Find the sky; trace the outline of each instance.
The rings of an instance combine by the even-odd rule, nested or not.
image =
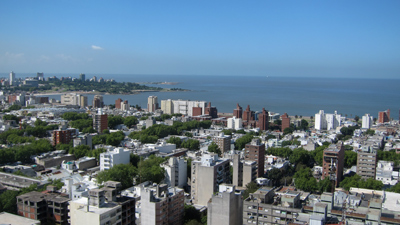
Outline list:
[[[400,0],[373,1],[340,1],[274,1],[270,0],[240,1],[194,1],[77,1],[72,0],[48,1],[9,1],[0,1],[0,73],[31,73],[42,72],[46,73],[129,74],[205,75],[297,76],[316,77],[400,78]]]

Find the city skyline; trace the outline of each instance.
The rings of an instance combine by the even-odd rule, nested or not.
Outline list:
[[[327,2],[305,1],[300,2],[292,1],[287,2],[257,1],[246,4],[234,1],[214,2],[209,1],[195,2],[136,2],[122,1],[115,4],[91,1],[54,2],[50,1],[33,2],[29,1],[0,1],[0,19],[7,22],[0,24],[0,73],[12,72],[23,73],[43,72],[47,73],[126,74],[216,75],[230,75],[320,77],[391,78],[397,78],[400,71],[400,46],[397,42],[400,38],[400,15],[397,10],[400,5],[398,1],[379,2],[375,1],[351,2],[343,1]]]

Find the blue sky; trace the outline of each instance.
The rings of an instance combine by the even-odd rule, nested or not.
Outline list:
[[[264,1],[0,1],[0,72],[32,73],[41,72],[48,73],[127,74],[235,75],[345,77],[392,78],[400,78],[400,1]]]

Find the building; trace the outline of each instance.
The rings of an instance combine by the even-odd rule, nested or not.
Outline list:
[[[125,111],[129,110],[129,107],[128,100],[125,100],[125,101],[121,103],[121,110]]]
[[[263,131],[268,130],[269,124],[269,116],[268,111],[265,110],[265,108],[263,108],[261,113],[258,116],[258,127]]]
[[[87,96],[80,95],[80,99],[79,104],[81,108],[84,108],[88,106],[88,100]]]
[[[124,148],[120,147],[116,148],[115,147],[112,151],[108,151],[100,154],[100,171],[108,170],[112,168],[114,166],[120,164],[128,164],[130,161],[130,151],[128,150],[124,150]]]
[[[19,190],[23,188],[27,188],[32,185],[37,185],[38,188],[42,188],[44,185],[48,183],[48,180],[44,181],[23,176],[16,175],[10,173],[0,172],[0,185],[7,188],[8,189],[15,190]]]
[[[281,128],[282,133],[285,129],[290,127],[290,118],[287,113],[284,113],[281,117],[281,122],[282,120],[281,127]]]
[[[143,188],[141,191],[141,224],[146,225],[162,225],[166,224],[183,225],[184,205],[184,190],[179,188],[169,188],[166,184],[162,184],[152,188]]]
[[[375,179],[380,181],[385,185],[394,185],[398,182],[399,176],[399,172],[393,170],[394,164],[393,162],[389,161],[385,161],[379,160],[377,164],[376,171],[376,175]]]
[[[99,95],[95,95],[92,102],[92,107],[95,108],[102,108],[104,106],[103,97],[104,96]]]
[[[356,173],[362,178],[366,180],[369,178],[375,179],[376,175],[377,157],[377,153],[374,149],[369,146],[362,146],[361,151],[357,153],[357,171]]]
[[[243,218],[243,202],[241,193],[235,193],[235,186],[230,184],[220,184],[219,187],[219,193],[213,194],[211,199],[208,203],[207,208],[207,225],[241,225]]]
[[[83,134],[85,135],[80,135],[73,139],[73,147],[76,147],[80,145],[86,145],[90,147],[91,150],[92,148],[92,135],[88,134]]]
[[[12,70],[9,75],[9,85],[12,86],[16,83],[16,81],[15,74]]]
[[[330,130],[335,129],[340,126],[341,126],[341,115],[336,113],[338,112],[336,111],[335,110],[334,114],[325,114],[323,110],[320,110],[319,113],[315,114],[315,129],[318,130]]]
[[[232,129],[238,130],[243,128],[243,122],[241,118],[233,117],[232,118],[228,118],[227,121],[227,128]]]
[[[158,101],[157,96],[149,96],[148,99],[148,103],[147,108],[148,112],[154,112],[159,108],[158,105]]]
[[[373,121],[373,117],[369,115],[371,114],[364,114],[366,115],[362,116],[362,128],[365,129],[370,129],[372,127]]]
[[[187,162],[184,158],[180,157],[170,157],[165,163],[161,164],[161,167],[165,169],[166,176],[165,177],[165,183],[170,187],[177,187],[182,188],[187,185]]]
[[[242,118],[242,113],[243,111],[241,106],[237,103],[237,105],[236,109],[233,110],[233,117],[238,118]]]
[[[254,111],[251,111],[250,108],[249,104],[244,112],[243,111],[242,117],[243,121],[248,123],[250,121],[254,121],[255,119],[255,115]]]
[[[53,145],[62,144],[69,144],[70,142],[78,133],[77,129],[71,128],[69,128],[65,130],[54,130],[52,136]]]
[[[79,75],[79,79],[82,81],[85,81],[86,80],[85,76],[86,75],[82,73]]]
[[[212,140],[213,140],[213,142],[217,144],[219,149],[220,149],[222,154],[231,150],[231,136],[229,135],[225,135],[222,133],[218,136],[214,136]]]
[[[69,93],[67,94],[61,95],[61,104],[68,105],[80,105],[80,99],[81,101],[80,95],[78,95],[73,93]]]
[[[344,146],[342,142],[338,142],[336,145],[332,144],[327,148],[324,150],[323,155],[323,168],[322,175],[321,179],[325,179],[327,176],[329,179],[331,169],[334,168],[336,169],[336,174],[335,172],[334,177],[336,181],[336,186],[340,186],[339,185],[342,179],[343,174],[344,162],[344,154],[345,156]]]
[[[41,72],[37,72],[37,77],[36,75],[37,80],[42,81],[44,81],[44,73],[43,72],[39,73]]]
[[[98,133],[102,133],[105,129],[108,129],[108,115],[103,113],[102,109],[99,109],[97,115],[96,113],[93,117],[93,129],[97,131]]]
[[[257,178],[257,163],[254,161],[245,161],[240,159],[240,155],[239,154],[235,154],[234,156],[233,154],[233,169],[232,184],[236,186],[237,187],[244,187],[249,183],[256,180]]]
[[[115,99],[115,108],[117,109],[121,109],[121,103],[124,101],[120,98],[119,97],[116,101]]]
[[[192,161],[191,188],[191,195],[193,203],[199,205],[206,206],[213,193],[218,192],[218,185],[224,183],[230,183],[230,165],[228,159],[218,158],[218,155],[214,154],[207,155],[203,155],[200,160],[196,160]]]
[[[218,118],[218,112],[216,107],[212,107],[211,104],[211,103],[210,101],[205,109],[204,115],[205,113],[205,115],[209,115],[212,118]]]
[[[2,224],[17,225],[28,225],[26,224],[33,225],[39,225],[42,223],[38,220],[30,219],[22,216],[16,215],[9,213],[5,212],[1,212],[0,215],[0,220]]]
[[[390,109],[387,109],[389,110],[379,112],[378,115],[378,123],[382,123],[389,122],[390,120]]]
[[[18,215],[26,217],[32,219],[41,221],[42,224],[53,223],[51,224],[69,225],[69,207],[68,209],[69,202],[68,198],[55,193],[48,192],[44,193],[34,191],[21,195],[17,196],[17,205]]]
[[[244,199],[243,204],[243,217],[242,224],[296,224],[298,223],[293,223],[302,211],[302,207],[300,199],[300,192],[294,191],[287,191],[279,195],[275,191],[275,189],[271,189],[266,187],[262,187],[255,192],[251,194],[248,198]],[[305,224],[304,222],[299,224]]]
[[[70,202],[71,225],[78,225],[82,224],[89,225],[108,224],[112,225],[116,224],[127,225],[135,225],[135,199],[125,196],[121,196],[120,191],[121,183],[119,182],[109,181],[104,183],[104,187],[100,189],[93,189],[89,190],[88,197],[81,197]]]
[[[261,177],[264,175],[265,155],[265,144],[261,143],[262,142],[258,139],[253,139],[250,144],[246,144],[245,149],[245,160],[247,160],[256,161],[257,165],[257,177]]]

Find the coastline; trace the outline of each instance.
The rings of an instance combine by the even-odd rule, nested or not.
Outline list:
[[[136,90],[130,93],[113,93],[94,91],[90,92],[86,91],[79,91],[59,92],[42,92],[34,93],[33,96],[37,96],[54,95],[73,94],[78,94],[97,95],[134,95],[147,92],[186,92],[191,90],[172,90],[164,89],[162,90]]]

